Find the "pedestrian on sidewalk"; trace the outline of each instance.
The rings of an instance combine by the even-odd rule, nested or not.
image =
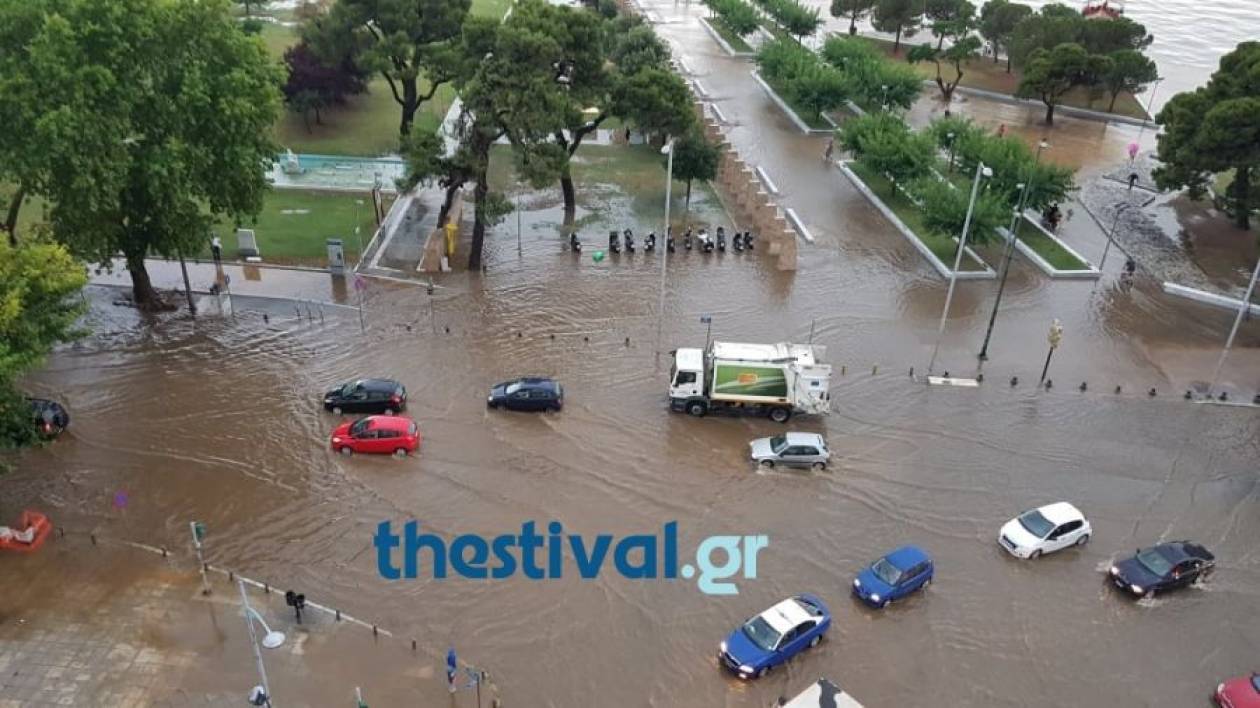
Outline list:
[[[211,248],[213,260],[216,266],[221,265],[221,254],[222,248],[221,241],[218,235],[214,234],[211,240]]]
[[[829,138],[829,139],[825,149],[824,156],[824,160],[829,163],[831,162],[834,151],[834,137]]]

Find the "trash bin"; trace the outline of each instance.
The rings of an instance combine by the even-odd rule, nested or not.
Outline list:
[[[328,269],[331,275],[336,276],[344,276],[345,272],[345,264],[343,242],[341,239],[333,239],[331,238],[326,240],[328,263]]]

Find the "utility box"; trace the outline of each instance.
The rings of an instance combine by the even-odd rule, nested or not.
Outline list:
[[[331,275],[338,276],[345,276],[345,264],[343,242],[341,239],[326,239],[328,263],[328,268]]]
[[[259,257],[260,255],[257,245],[256,236],[254,230],[250,229],[236,229],[237,249],[238,253],[242,258]]]

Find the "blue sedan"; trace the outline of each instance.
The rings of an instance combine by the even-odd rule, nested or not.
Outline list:
[[[784,663],[805,649],[817,645],[831,624],[831,615],[821,600],[812,595],[802,594],[782,601],[746,622],[720,643],[719,662],[742,679],[761,678],[774,667]]]
[[[881,608],[929,585],[934,575],[934,565],[930,557],[922,550],[914,546],[904,546],[888,554],[860,572],[853,582],[853,592],[864,602],[872,607]]]

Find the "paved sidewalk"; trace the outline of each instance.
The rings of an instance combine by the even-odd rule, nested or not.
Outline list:
[[[225,577],[212,572],[212,595],[202,596],[196,566],[118,544],[91,545],[85,537],[54,538],[34,555],[0,554],[0,576],[5,577],[4,598],[0,605],[0,708],[55,706],[240,706],[259,681],[237,590]],[[374,639],[372,629],[307,608],[302,626],[296,625],[281,591],[250,590],[250,602],[272,628],[288,635],[279,649],[261,650],[276,706],[354,706],[354,687],[362,687],[365,702],[373,706],[422,705],[461,708],[477,705],[473,691],[448,694],[441,656],[411,650],[409,642],[382,634]],[[491,705],[488,689],[482,705]]]

